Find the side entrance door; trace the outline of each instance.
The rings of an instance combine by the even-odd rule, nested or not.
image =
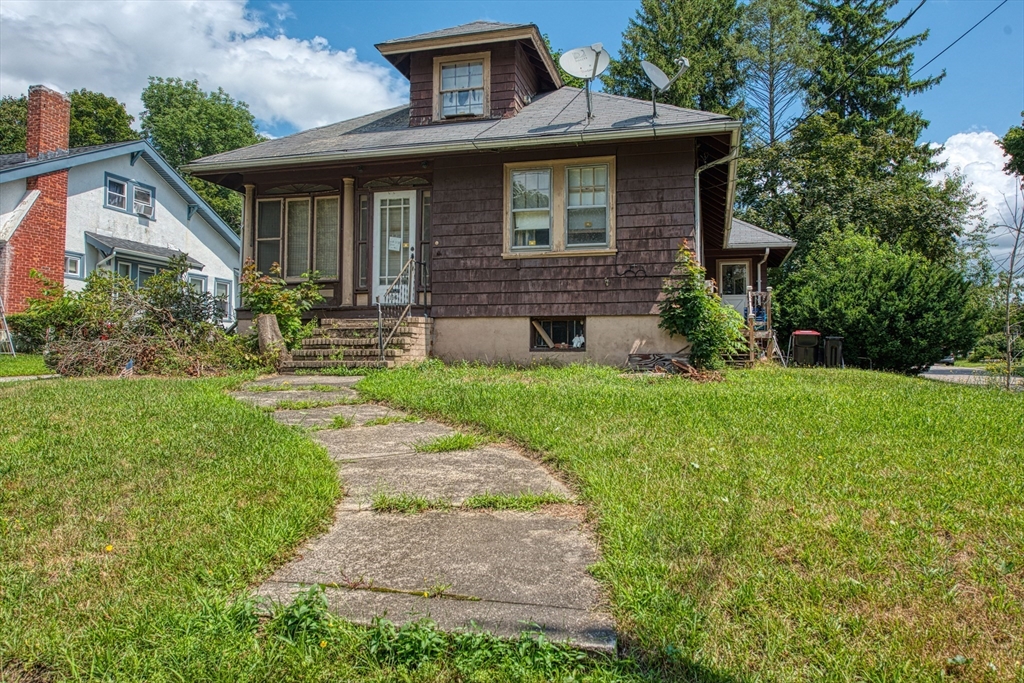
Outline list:
[[[413,247],[416,243],[416,190],[409,191],[379,192],[374,194],[374,209],[376,217],[373,250],[373,271],[372,275],[373,291],[372,303],[377,302],[377,297],[382,296],[401,271],[413,252]],[[401,286],[406,296],[414,287],[415,268],[411,268]]]

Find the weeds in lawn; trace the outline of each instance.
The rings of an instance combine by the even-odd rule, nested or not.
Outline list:
[[[352,419],[343,415],[335,415],[331,420],[328,427],[330,429],[343,429],[352,426],[354,423]]]
[[[279,384],[263,384],[251,385],[244,388],[245,391],[253,393],[263,393],[291,391],[333,392],[337,389],[333,386],[324,384],[295,385],[290,382],[283,382]]]
[[[452,451],[470,450],[489,441],[482,436],[457,432],[453,434],[438,437],[428,441],[414,444],[414,448],[417,452],[428,453],[436,453]]]
[[[421,513],[430,510],[448,510],[452,508],[451,502],[441,499],[429,499],[425,497],[406,493],[394,494],[378,493],[372,498],[371,509],[376,512],[401,513]]]
[[[545,454],[577,480],[596,517],[603,557],[593,571],[608,589],[629,652],[663,680],[848,680],[929,681],[955,674],[970,680],[1024,680],[1019,638],[1024,609],[1024,573],[1004,570],[1024,555],[1024,509],[1019,504],[1024,451],[1024,396],[867,371],[761,369],[726,373],[724,383],[637,381],[610,368],[575,366],[526,370],[429,362],[367,377],[359,386],[367,398],[482,429]]]
[[[288,400],[280,401],[271,407],[272,410],[298,410],[311,409],[341,405],[355,405],[360,403],[361,401],[350,399],[328,400],[318,400],[305,399],[301,400]]]
[[[482,509],[528,511],[535,510],[543,505],[568,503],[568,499],[558,494],[547,492],[542,494],[530,493],[508,494],[483,494],[467,498],[462,504],[462,508],[473,509]]]
[[[398,423],[422,423],[423,419],[410,415],[396,416],[390,416],[375,418],[366,421],[363,426],[379,426]]]

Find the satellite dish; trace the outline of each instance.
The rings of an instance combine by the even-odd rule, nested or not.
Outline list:
[[[588,119],[593,117],[592,110],[592,104],[590,87],[591,81],[606,70],[610,63],[610,55],[604,50],[601,43],[594,44],[573,49],[566,52],[560,57],[559,62],[562,69],[572,76],[585,79],[586,83],[586,95],[588,115]]]
[[[652,84],[652,103],[653,117],[657,118],[656,103],[656,97],[659,92],[664,92],[669,89],[674,82],[687,71],[690,65],[689,60],[682,56],[674,61],[679,67],[678,71],[671,79],[666,75],[663,70],[654,64],[646,60],[641,60],[641,65],[642,69]]]
[[[659,67],[648,61],[642,59],[641,64],[642,69],[657,90],[663,91],[669,86],[670,82],[669,78]]]
[[[572,76],[589,80],[594,78],[605,70],[610,62],[610,57],[601,43],[596,43],[591,46],[584,46],[567,51],[559,59],[560,67]]]

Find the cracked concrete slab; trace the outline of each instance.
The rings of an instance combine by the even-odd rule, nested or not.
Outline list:
[[[347,496],[344,503],[347,508],[368,507],[374,495],[380,493],[420,495],[432,499],[443,499],[458,505],[471,496],[488,493],[513,495],[525,493],[552,493],[568,498],[571,492],[538,464],[526,458],[511,448],[495,446],[488,446],[474,450],[437,453],[415,453],[383,458],[367,458],[345,463],[343,470]]]
[[[362,376],[302,375],[275,375],[248,382],[241,388],[256,386],[285,386],[299,388],[312,385],[327,385],[337,387],[351,387],[363,378]]]
[[[426,598],[411,595],[329,587],[325,592],[331,611],[357,624],[370,625],[375,617],[385,618],[398,625],[427,618],[444,630],[484,631],[500,637],[514,638],[524,631],[540,631],[551,640],[568,643],[584,649],[612,654],[616,653],[616,632],[614,623],[608,614],[598,611],[548,607],[540,609],[534,606],[484,600],[478,601],[453,600],[442,597]],[[260,587],[258,594],[274,601],[287,603],[300,591],[309,587],[302,584],[267,582]]]
[[[347,402],[356,402],[361,400],[360,396],[356,391],[346,388],[339,388],[332,391],[311,391],[295,390],[264,392],[248,392],[244,391],[234,392],[231,395],[254,406],[272,408],[285,401],[308,401],[323,402],[327,401],[339,403]]]
[[[273,415],[274,419],[281,423],[306,427],[318,427],[330,425],[336,415],[343,415],[357,425],[361,425],[370,420],[388,418],[406,418],[407,414],[388,407],[367,403],[363,404],[338,405],[320,408],[284,410],[275,411]]]
[[[599,607],[599,588],[587,568],[598,560],[596,546],[581,532],[578,521],[535,513],[462,511],[413,514],[383,514],[368,512],[339,512],[334,527],[299,550],[299,558],[277,570],[270,581],[312,584],[344,584],[356,580],[407,591],[427,591],[443,586],[447,592],[499,602],[590,611]]]
[[[364,458],[414,453],[414,444],[454,433],[452,429],[440,424],[427,421],[422,423],[397,423],[367,427],[354,427],[342,430],[327,430],[314,433],[314,438],[325,446],[333,459],[340,460],[352,460]]]

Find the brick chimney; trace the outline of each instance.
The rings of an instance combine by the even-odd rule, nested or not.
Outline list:
[[[66,234],[68,169],[28,178],[26,182],[26,196],[36,189],[41,193],[28,213],[3,247],[2,294],[7,312],[19,312],[25,309],[28,299],[39,295],[39,284],[29,275],[34,269],[52,280],[63,282],[64,254]],[[40,85],[29,87],[27,115],[26,150],[28,160],[52,158],[67,154],[69,139],[70,101],[65,95]]]

